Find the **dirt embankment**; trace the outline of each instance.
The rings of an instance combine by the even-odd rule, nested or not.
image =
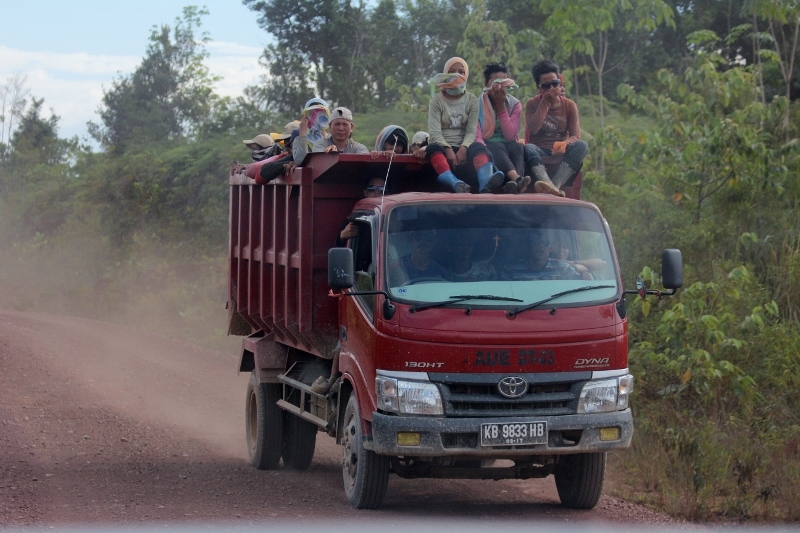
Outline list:
[[[408,518],[570,521],[662,525],[675,524],[670,518],[623,500],[604,495],[595,511],[584,512],[561,509],[552,479],[517,481],[403,480],[392,476],[384,508],[373,512],[351,510],[343,496],[339,449],[330,437],[319,434],[314,462],[308,471],[256,471],[247,461],[244,443],[244,396],[248,376],[236,374],[236,353],[217,353],[189,344],[115,324],[73,318],[0,311],[0,526],[221,521],[255,522],[309,520],[359,521]]]

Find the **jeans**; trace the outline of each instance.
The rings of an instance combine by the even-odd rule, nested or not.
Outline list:
[[[583,161],[588,151],[588,144],[584,141],[578,140],[566,146],[563,163],[567,164],[575,173],[582,167]],[[533,144],[525,144],[524,148],[525,164],[528,169],[538,165],[542,165],[542,158],[553,155],[551,150],[542,148]]]

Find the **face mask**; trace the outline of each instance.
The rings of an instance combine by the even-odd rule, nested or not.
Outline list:
[[[466,88],[465,86],[462,86],[458,87],[445,89],[445,92],[450,95],[457,96],[465,93]]]
[[[258,150],[251,150],[251,156],[254,162],[258,162],[273,156],[280,152],[280,147],[277,145],[272,145],[272,146]]]

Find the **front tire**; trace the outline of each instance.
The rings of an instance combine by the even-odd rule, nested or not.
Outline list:
[[[577,509],[593,509],[598,503],[603,487],[606,462],[606,453],[592,453],[588,454],[562,455],[554,473],[557,490],[562,503],[566,507]]]
[[[372,451],[364,449],[362,437],[361,420],[356,396],[354,391],[350,396],[345,411],[343,428],[342,447],[343,459],[342,463],[345,494],[350,505],[357,509],[373,509],[380,506],[387,491],[389,474],[389,458],[385,456],[379,456]]]
[[[259,384],[257,369],[252,372],[248,385],[246,399],[246,438],[250,460],[254,467],[263,470],[269,470],[277,468],[280,461],[283,438],[283,411],[276,405],[281,396],[281,385],[268,383]]]

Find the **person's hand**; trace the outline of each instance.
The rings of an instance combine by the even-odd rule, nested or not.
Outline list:
[[[494,109],[495,113],[499,113],[504,110],[505,103],[506,93],[505,89],[499,84],[493,83],[491,87],[488,92],[490,100]]]
[[[421,147],[413,151],[413,156],[420,160],[421,162],[425,160],[427,156],[425,147]]]
[[[241,164],[236,161],[232,161],[234,162],[231,162],[231,174],[233,174],[245,172],[247,165]]]
[[[335,146],[337,145],[331,145],[327,147],[326,147],[324,151],[324,153],[338,153],[339,149]]]
[[[358,236],[359,231],[357,225],[351,222],[340,232],[340,240],[344,241],[345,240]]]
[[[294,162],[291,162],[283,165],[285,175],[287,175],[298,165]]]
[[[445,150],[445,156],[451,168],[452,169],[456,164],[456,155],[452,148],[448,146]]]
[[[585,267],[590,270],[596,270],[601,269],[606,266],[606,261],[599,258],[590,258],[582,260],[578,262]]]
[[[467,149],[463,144],[455,155],[455,160],[456,166],[462,165],[466,162],[467,158]]]
[[[383,157],[387,159],[389,159],[392,153],[391,151],[374,151],[374,150],[370,152],[371,158],[374,160],[380,158],[378,157]]]
[[[558,141],[560,142],[554,142],[553,146],[551,151],[553,155],[557,155],[564,154],[567,146],[567,142]]]
[[[552,87],[543,93],[543,100],[551,106],[556,104],[559,102],[560,92],[560,87]]]
[[[304,137],[306,137],[308,132],[308,119],[307,117],[303,117],[300,121],[299,132],[299,136]]]

